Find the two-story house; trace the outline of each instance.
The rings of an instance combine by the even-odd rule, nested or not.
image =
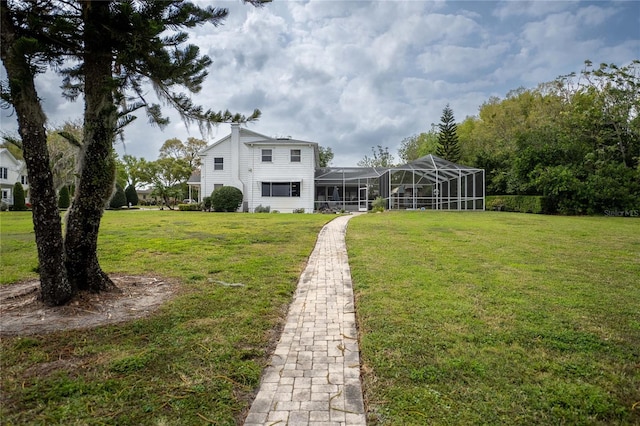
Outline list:
[[[24,189],[26,202],[29,202],[28,193],[29,195],[29,188],[26,167],[24,162],[15,158],[7,148],[0,148],[0,179],[1,201],[2,202],[12,206],[14,203],[14,197],[13,190],[16,182],[20,182]]]
[[[244,197],[241,211],[253,212],[259,206],[265,207],[285,213],[300,211],[310,213],[314,211],[314,179],[318,156],[318,143],[287,138],[272,138],[241,127],[234,123],[231,127],[231,133],[203,150],[199,155],[202,161],[200,184],[202,197],[209,196],[216,189],[223,186],[233,186],[241,190]]]

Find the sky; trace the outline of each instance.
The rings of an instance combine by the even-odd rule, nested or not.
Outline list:
[[[202,1],[198,4],[229,8],[229,15],[223,26],[206,25],[190,31],[189,42],[196,45],[214,61],[200,93],[191,98],[206,109],[233,111],[249,115],[256,107],[263,112],[260,120],[245,127],[264,135],[312,141],[332,149],[334,156],[331,166],[354,166],[377,145],[385,147],[398,159],[397,151],[403,139],[429,130],[440,121],[443,108],[449,103],[458,122],[477,114],[481,105],[493,96],[504,98],[510,90],[533,87],[584,68],[585,60],[623,65],[640,58],[640,1],[435,1],[405,0],[369,1],[347,0],[273,1],[260,9],[239,1]],[[194,124],[188,127],[166,106],[171,122],[163,131],[149,124],[144,113],[125,130],[124,143],[117,142],[117,153],[155,160],[164,141],[171,138],[197,137],[211,143],[230,133],[229,124],[222,124],[209,135],[202,135]],[[69,103],[60,96],[60,77],[52,72],[38,77],[37,85],[50,125],[57,125],[81,118],[82,102]],[[3,131],[14,132],[18,125],[11,111],[1,110],[0,124]]]

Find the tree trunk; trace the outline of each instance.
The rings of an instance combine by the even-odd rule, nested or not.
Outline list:
[[[60,217],[50,164],[45,126],[46,118],[37,95],[34,82],[34,74],[24,54],[18,51],[17,34],[9,15],[7,4],[3,2],[1,6],[1,38],[0,47],[1,57],[8,76],[12,103],[17,115],[19,130],[23,145],[23,151],[29,177],[34,229],[38,254],[41,289],[41,296],[44,303],[51,306],[65,304],[77,291],[67,278],[64,262],[64,248]]]
[[[99,266],[97,255],[97,245],[100,222],[106,204],[112,194],[115,175],[115,164],[112,147],[115,136],[117,117],[117,110],[113,100],[114,80],[112,76],[112,61],[110,33],[102,24],[109,22],[109,1],[82,1],[85,28],[84,37],[85,46],[84,59],[84,89],[85,97],[83,150],[80,154],[80,169],[74,199],[68,215],[65,244],[67,272],[71,282],[80,289],[97,292],[113,288],[114,284]]]

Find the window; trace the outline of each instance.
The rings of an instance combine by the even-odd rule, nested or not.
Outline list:
[[[262,149],[262,162],[272,162],[272,150],[270,149]]]
[[[2,198],[3,200],[7,200],[9,197],[9,191],[7,190],[2,190]]]
[[[300,182],[262,182],[262,197],[300,197]]]
[[[216,157],[218,158],[214,158],[214,170],[223,170],[224,166],[224,158]]]
[[[5,167],[0,167],[0,178],[3,179],[8,179],[8,169]]]
[[[221,184],[214,184],[214,191],[223,187],[225,185]]]
[[[290,154],[290,161],[293,162],[301,162],[301,150],[299,149],[291,149]]]
[[[28,177],[26,175],[22,175],[21,178],[21,184],[24,185],[28,185]]]

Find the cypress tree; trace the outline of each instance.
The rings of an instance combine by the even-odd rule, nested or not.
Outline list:
[[[69,188],[65,185],[60,189],[58,199],[58,207],[61,209],[67,209],[70,205],[70,199]]]
[[[133,185],[128,185],[125,190],[126,199],[128,207],[129,206],[137,206],[139,202],[139,200],[136,189]]]
[[[23,185],[19,182],[14,183],[13,192],[14,199],[13,210],[15,211],[22,211],[26,210],[25,195]]]

